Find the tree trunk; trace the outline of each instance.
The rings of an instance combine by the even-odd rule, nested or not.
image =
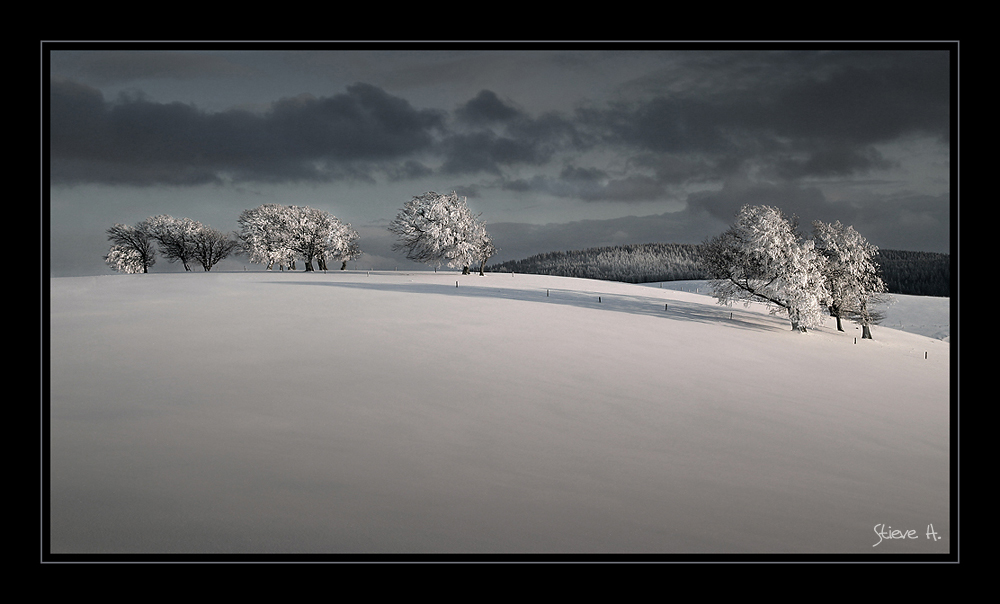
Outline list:
[[[802,325],[801,326],[799,312],[789,309],[788,312],[792,331],[797,331],[802,333],[806,333],[806,327]]]
[[[830,316],[835,317],[836,321],[837,330],[843,332],[844,330],[842,324],[842,313],[840,307],[837,305],[830,305],[829,308]]]
[[[480,265],[479,274],[480,276],[484,276],[484,274],[485,260],[483,260]]]
[[[464,266],[463,269],[462,273],[463,275],[467,275],[470,274],[468,266]]]
[[[347,265],[347,261],[345,260],[344,260],[340,269],[341,270],[346,270]]]
[[[871,332],[870,327],[867,323],[862,325],[862,339],[873,339]]]

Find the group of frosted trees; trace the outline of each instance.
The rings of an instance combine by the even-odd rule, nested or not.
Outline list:
[[[191,265],[197,261],[206,272],[234,251],[238,244],[225,233],[188,218],[176,218],[166,215],[159,215],[146,219],[135,225],[116,224],[107,231],[111,247],[104,260],[114,270],[125,273],[146,273],[155,262],[157,251],[170,262],[181,261],[186,271],[191,271]]]
[[[359,234],[348,224],[342,222],[330,213],[309,207],[285,206],[274,204],[265,204],[256,208],[243,211],[238,218],[240,229],[237,234],[241,251],[248,256],[251,262],[263,264],[270,271],[276,265],[281,269],[295,269],[296,258],[302,260],[306,271],[314,271],[313,262],[315,260],[319,270],[327,270],[328,263],[341,262],[340,270],[345,269],[348,261],[358,257],[362,253],[358,244]]]
[[[257,208],[243,211],[238,220],[241,230],[230,235],[187,218],[176,218],[166,215],[154,216],[134,225],[116,224],[107,231],[111,247],[104,259],[111,269],[125,273],[146,273],[155,262],[157,253],[171,262],[181,262],[186,271],[191,271],[191,263],[197,262],[207,271],[234,252],[248,256],[251,262],[265,264],[269,271],[276,264],[281,268],[294,269],[297,258],[302,260],[306,271],[311,271],[315,260],[320,270],[326,270],[328,262],[342,262],[341,269],[346,268],[346,262],[360,255],[357,231],[327,212],[306,207],[266,204]]]
[[[149,218],[134,226],[117,224],[107,231],[112,246],[104,261],[114,270],[127,273],[145,273],[154,264],[157,251],[171,262],[180,261],[188,272],[193,261],[201,263],[205,271],[233,253],[244,254],[251,262],[265,265],[266,270],[295,270],[297,261],[301,260],[306,271],[327,269],[328,264],[339,262],[341,271],[346,269],[347,262],[360,256],[357,231],[328,212],[308,207],[266,204],[243,211],[238,218],[239,230],[231,236],[186,218],[178,219],[164,215]],[[465,200],[455,193],[444,195],[431,192],[415,197],[403,207],[388,229],[400,239],[393,249],[405,251],[408,259],[437,266],[461,267],[465,275],[471,266],[478,264],[482,276],[486,261],[498,251],[486,230],[485,223],[470,212]]]
[[[871,339],[870,326],[882,320],[874,305],[884,302],[885,285],[880,277],[875,259],[879,249],[869,243],[852,227],[836,222],[829,224],[815,220],[811,239],[798,234],[796,223],[777,208],[766,206],[744,206],[729,229],[703,244],[703,263],[711,280],[714,295],[722,305],[736,301],[765,303],[774,312],[786,312],[793,330],[802,331],[816,326],[828,315],[836,318],[838,330],[843,331],[842,318],[854,320],[863,327],[862,338]]]

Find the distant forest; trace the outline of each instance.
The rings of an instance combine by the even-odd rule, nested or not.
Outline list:
[[[489,272],[507,272],[574,277],[634,283],[707,279],[706,273],[700,264],[700,245],[651,243],[645,244],[619,245],[571,251],[541,253],[522,260],[511,260],[486,267]],[[938,253],[881,250],[876,258],[881,268],[883,279],[890,293],[950,297],[950,255]]]

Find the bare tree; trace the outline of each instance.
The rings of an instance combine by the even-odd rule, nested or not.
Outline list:
[[[203,225],[194,235],[192,252],[193,258],[201,264],[206,272],[222,260],[226,258],[236,249],[238,242],[223,232]]]

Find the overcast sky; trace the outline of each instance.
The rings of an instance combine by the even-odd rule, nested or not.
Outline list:
[[[256,44],[249,50],[185,46],[136,51],[137,46],[43,46],[51,65],[48,77],[51,275],[110,274],[101,257],[109,249],[105,230],[115,223],[133,224],[157,213],[191,218],[225,231],[235,230],[240,211],[267,203],[305,205],[329,211],[358,230],[365,255],[351,268],[415,267],[393,252],[387,226],[404,202],[427,191],[459,192],[485,221],[501,251],[492,261],[522,258],[535,253],[625,243],[697,243],[725,229],[743,204],[769,204],[798,216],[805,231],[814,219],[849,223],[881,249],[949,252],[951,213],[952,58],[947,46],[866,50],[780,45],[706,48],[672,45],[631,51],[623,44],[589,44],[582,51],[559,46],[520,50],[512,46],[313,47],[306,49]],[[154,272],[184,270],[159,258]],[[241,270],[247,261],[238,258],[219,268]]]

